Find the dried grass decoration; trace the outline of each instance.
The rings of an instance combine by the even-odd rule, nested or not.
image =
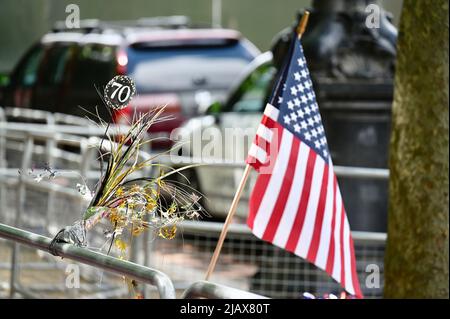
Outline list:
[[[54,244],[58,242],[71,243],[80,246],[87,246],[86,233],[101,221],[107,220],[112,228],[104,233],[109,243],[108,255],[113,244],[120,252],[120,258],[126,258],[126,252],[130,245],[132,237],[137,236],[148,230],[152,230],[159,236],[165,239],[173,239],[176,234],[178,223],[185,219],[197,219],[206,213],[199,201],[201,197],[199,192],[190,187],[186,178],[186,183],[178,181],[169,181],[168,177],[178,174],[182,176],[182,170],[196,166],[191,165],[176,169],[155,162],[160,155],[168,154],[171,150],[151,156],[144,160],[140,160],[140,152],[143,146],[153,140],[145,140],[146,133],[153,124],[168,119],[161,116],[164,110],[164,106],[152,112],[139,115],[133,120],[127,133],[122,135],[118,141],[113,140],[115,135],[109,133],[110,125],[99,118],[101,127],[105,127],[105,135],[99,147],[101,167],[101,177],[92,193],[85,183],[77,185],[78,191],[84,196],[90,198],[90,204],[80,219],[71,226],[67,226],[58,233],[53,240],[50,249],[53,254],[57,255]],[[157,169],[160,173],[158,177],[145,177],[131,178],[132,173],[143,173],[147,168]],[[109,151],[103,152],[104,145]],[[107,165],[103,170],[105,160]]]

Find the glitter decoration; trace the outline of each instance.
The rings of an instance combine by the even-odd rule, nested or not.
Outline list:
[[[130,77],[123,75],[118,75],[113,78],[106,86],[104,90],[104,100],[107,106],[111,108],[116,110],[120,110],[128,106],[129,103],[136,93],[136,89],[134,81]]]

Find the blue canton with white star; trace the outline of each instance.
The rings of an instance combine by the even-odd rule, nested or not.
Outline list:
[[[311,148],[328,163],[329,152],[324,130],[309,72],[301,45],[298,39],[294,43],[294,48],[289,67],[288,72],[283,78],[285,82],[281,84],[281,88],[273,100],[273,105],[280,110],[278,118],[278,122]]]

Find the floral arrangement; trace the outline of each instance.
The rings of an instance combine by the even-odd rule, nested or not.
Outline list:
[[[108,131],[109,125],[101,123],[107,127],[106,134],[109,144],[109,151],[100,156],[102,166],[100,179],[94,192],[90,191],[86,184],[77,184],[78,191],[85,197],[90,198],[90,204],[80,220],[73,225],[65,228],[58,233],[54,241],[68,242],[82,246],[86,246],[86,231],[91,229],[102,220],[108,220],[113,228],[105,234],[121,251],[126,251],[127,245],[121,238],[126,231],[134,237],[149,229],[156,230],[159,236],[166,239],[174,239],[177,229],[177,224],[184,219],[197,219],[204,213],[204,209],[199,203],[201,196],[186,183],[179,186],[180,182],[170,181],[166,178],[175,174],[182,174],[182,170],[193,166],[187,166],[177,170],[159,163],[155,163],[156,158],[165,153],[160,153],[144,160],[139,161],[139,153],[145,143],[151,142],[151,140],[144,140],[145,135],[151,125],[157,121],[164,108],[161,108],[153,113],[142,114],[135,120],[126,134],[121,136],[120,140],[116,143]],[[158,177],[146,177],[130,178],[133,173],[139,172],[148,167],[159,169],[161,173]],[[102,169],[106,157],[106,168]],[[167,173],[162,172],[167,169]]]
[[[178,174],[183,177],[182,170],[196,166],[192,165],[177,169],[156,162],[157,157],[170,152],[171,150],[154,155],[142,160],[141,151],[144,145],[152,142],[152,139],[145,140],[146,134],[151,126],[156,123],[168,119],[160,116],[164,110],[164,106],[152,112],[138,115],[133,120],[127,132],[121,135],[109,133],[110,125],[105,122],[97,115],[101,127],[105,127],[105,136],[102,140],[99,148],[101,169],[101,176],[94,190],[90,190],[83,178],[83,184],[77,184],[77,188],[81,195],[90,201],[87,209],[82,214],[81,218],[72,225],[66,227],[59,231],[52,241],[49,251],[56,255],[55,244],[59,242],[71,243],[80,246],[87,246],[86,232],[105,220],[109,229],[104,233],[109,244],[108,255],[113,245],[120,251],[119,258],[126,259],[126,253],[131,244],[133,237],[138,236],[146,231],[152,231],[164,239],[173,239],[176,235],[178,223],[186,219],[197,219],[206,213],[198,201],[202,198],[199,193],[187,184],[190,182],[170,181],[168,177]],[[142,177],[144,171],[149,168],[153,169],[159,172],[158,177]],[[137,283],[133,281],[128,280],[129,285],[135,290]],[[139,177],[133,177],[133,173],[141,173]]]

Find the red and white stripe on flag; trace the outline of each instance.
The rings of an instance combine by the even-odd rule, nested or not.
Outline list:
[[[248,225],[256,236],[306,259],[325,271],[344,287],[347,292],[362,298],[356,267],[353,242],[349,226],[331,159],[327,162],[312,149],[277,122],[278,109],[269,104],[266,108],[254,142],[249,152],[247,163],[251,165],[260,173],[250,198],[249,208]]]

